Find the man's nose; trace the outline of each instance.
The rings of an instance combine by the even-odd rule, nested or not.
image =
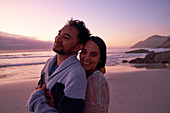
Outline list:
[[[62,42],[62,37],[60,36],[56,36],[55,38],[55,42],[56,41]]]

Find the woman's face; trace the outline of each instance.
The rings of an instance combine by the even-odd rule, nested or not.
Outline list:
[[[99,61],[100,63],[100,52],[99,48],[97,44],[91,40],[90,40],[87,42],[86,43],[82,50],[80,54],[80,61],[82,65],[86,71],[87,72],[91,74],[92,73],[97,69],[96,67],[98,63]]]

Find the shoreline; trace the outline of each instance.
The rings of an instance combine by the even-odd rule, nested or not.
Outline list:
[[[170,103],[170,70],[166,69],[157,69],[155,70],[143,70],[139,71],[123,72],[113,72],[111,71],[105,74],[105,76],[108,82],[110,90],[110,100],[109,113],[166,113],[170,112],[170,107],[169,109]],[[29,81],[12,82],[14,83],[0,85],[0,95],[1,93],[0,100],[0,112],[3,113],[7,113],[11,112],[16,113],[29,113],[26,109],[26,103],[31,93],[37,85],[38,79],[27,80]]]

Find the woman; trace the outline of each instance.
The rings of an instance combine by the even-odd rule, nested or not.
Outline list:
[[[86,95],[85,105],[84,109],[84,113],[106,113],[108,112],[109,102],[109,87],[107,82],[102,72],[102,69],[105,69],[106,57],[106,46],[104,42],[101,38],[92,36],[90,40],[85,44],[80,54],[80,61],[86,72],[87,77],[88,79],[88,83]]]

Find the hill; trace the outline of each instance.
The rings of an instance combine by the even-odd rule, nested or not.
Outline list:
[[[167,40],[169,37],[170,39],[170,36],[165,36],[156,35],[152,36],[143,41],[141,41],[137,43],[130,47],[131,48],[153,48],[157,47]]]
[[[157,46],[157,48],[170,48],[170,38],[168,38],[168,39],[161,44],[162,45]]]
[[[3,32],[0,32],[0,50],[19,50],[34,49],[51,49],[52,45],[52,42],[44,41],[37,40],[35,37],[29,37],[20,35],[16,35]]]

